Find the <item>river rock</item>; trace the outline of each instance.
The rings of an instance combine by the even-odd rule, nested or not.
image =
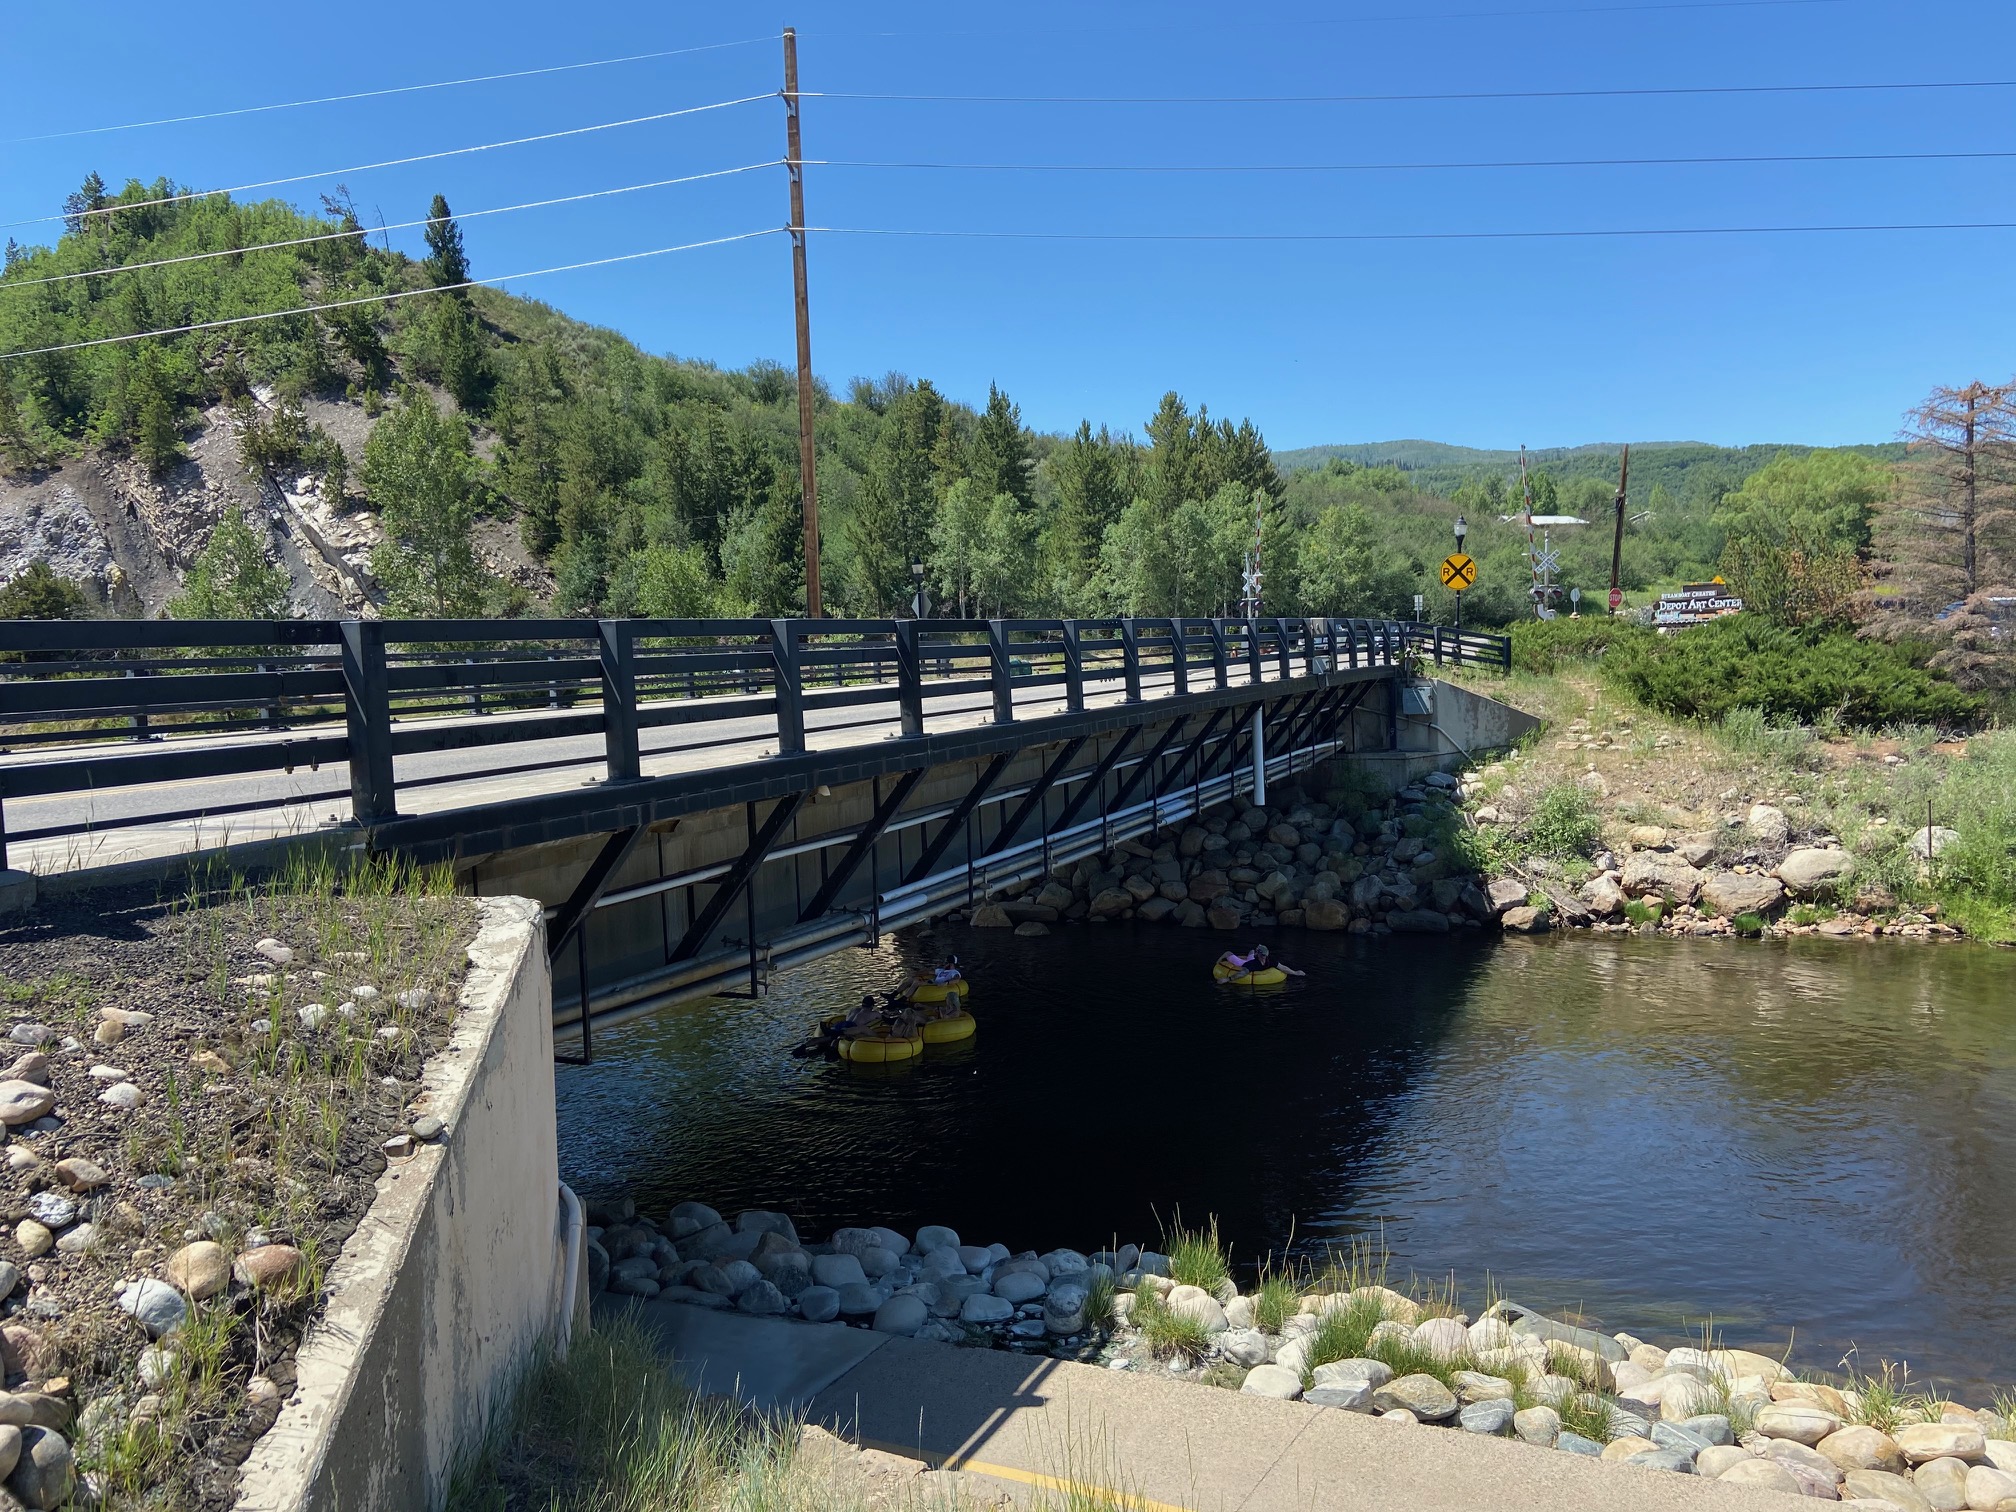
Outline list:
[[[852,1254],[814,1255],[811,1268],[814,1281],[820,1285],[837,1289],[852,1284],[865,1284],[867,1277],[859,1258]]]
[[[1601,1458],[1607,1462],[1622,1462],[1642,1453],[1655,1452],[1658,1446],[1642,1436],[1627,1434],[1620,1437],[1614,1437],[1602,1447]]]
[[[1876,1500],[1889,1503],[1907,1512],[1934,1512],[1931,1504],[1917,1489],[1909,1477],[1876,1470],[1855,1470],[1846,1472],[1841,1489],[1844,1499],[1860,1501]]]
[[[1906,1470],[1908,1463],[1896,1442],[1888,1435],[1873,1427],[1852,1424],[1824,1437],[1816,1446],[1818,1451],[1843,1471],[1858,1469],[1878,1470],[1900,1474]]]
[[[304,1253],[294,1246],[276,1243],[256,1246],[243,1252],[233,1264],[233,1276],[243,1284],[261,1290],[291,1281],[303,1272],[307,1263]]]
[[[1089,1292],[1087,1288],[1075,1282],[1067,1281],[1056,1284],[1045,1299],[1042,1317],[1045,1329],[1052,1335],[1063,1337],[1081,1332],[1085,1326]]]
[[[1661,1419],[1666,1421],[1679,1422],[1713,1410],[1721,1403],[1722,1393],[1718,1387],[1690,1374],[1674,1374],[1658,1378],[1647,1384],[1657,1389],[1656,1399]]]
[[[1764,875],[1721,872],[1713,875],[1702,886],[1701,899],[1706,906],[1720,916],[1731,918],[1747,913],[1767,914],[1784,902],[1785,888],[1776,878]]]
[[[67,1196],[51,1189],[33,1194],[28,1205],[28,1211],[31,1217],[53,1230],[61,1229],[76,1220],[78,1210],[76,1202]]]
[[[1498,1317],[1485,1317],[1470,1325],[1467,1332],[1471,1351],[1478,1354],[1490,1351],[1510,1348],[1515,1338],[1508,1324]]]
[[[1805,848],[1791,851],[1780,864],[1775,873],[1793,897],[1809,899],[1833,895],[1853,877],[1856,867],[1855,858],[1846,850]]]
[[[118,1306],[141,1324],[151,1338],[159,1338],[180,1328],[187,1318],[187,1306],[182,1297],[172,1286],[150,1277],[143,1277],[122,1287],[118,1294]]]
[[[1446,914],[1430,909],[1413,909],[1390,912],[1387,921],[1389,928],[1397,933],[1447,934],[1451,926]],[[1514,927],[1508,923],[1507,928]]]
[[[1397,1378],[1374,1390],[1373,1404],[1383,1411],[1406,1410],[1423,1422],[1440,1422],[1457,1415],[1458,1405],[1455,1395],[1434,1376],[1418,1373]]]
[[[739,1293],[735,1300],[736,1308],[745,1313],[756,1315],[771,1315],[787,1311],[789,1304],[782,1291],[770,1281],[758,1278]]]
[[[1616,876],[1608,872],[1604,872],[1583,885],[1576,896],[1599,918],[1613,918],[1623,912],[1626,896]]]
[[[1914,1487],[1937,1512],[1961,1512],[1968,1507],[1967,1492],[1968,1465],[1957,1458],[1945,1457],[1929,1461],[1917,1467],[1912,1477]]]
[[[960,1245],[960,1237],[956,1230],[940,1225],[926,1225],[919,1228],[913,1242],[913,1253],[928,1256],[942,1249],[950,1249],[956,1252]]]
[[[1180,1285],[1171,1290],[1166,1299],[1170,1311],[1177,1316],[1191,1319],[1201,1324],[1208,1333],[1216,1334],[1225,1332],[1229,1326],[1221,1304],[1210,1294],[1197,1287]]]
[[[1713,1441],[1688,1429],[1677,1423],[1661,1421],[1650,1424],[1649,1437],[1660,1448],[1680,1450],[1692,1457],[1715,1445]]]
[[[734,1226],[738,1233],[756,1232],[760,1235],[774,1235],[795,1247],[800,1241],[794,1223],[786,1214],[774,1211],[751,1209],[737,1213]]]
[[[1679,1449],[1655,1448],[1628,1456],[1624,1463],[1641,1468],[1690,1475],[1695,1474],[1695,1466],[1692,1454]]]
[[[1911,853],[1922,861],[1935,858],[1961,838],[1956,830],[1940,826],[1931,826],[1915,830],[1908,843]]]
[[[1522,905],[1504,911],[1498,919],[1504,931],[1518,933],[1536,933],[1548,931],[1550,920],[1548,914],[1533,906]]]
[[[1790,823],[1782,810],[1769,804],[1758,803],[1751,806],[1746,819],[1746,827],[1751,837],[1764,847],[1774,850],[1787,844],[1790,833]]]
[[[1220,1355],[1233,1364],[1250,1368],[1268,1362],[1269,1348],[1265,1336],[1257,1330],[1249,1327],[1230,1327],[1216,1338],[1215,1347]]]
[[[728,1294],[738,1296],[755,1284],[765,1279],[756,1267],[747,1261],[735,1260],[718,1267],[728,1286]]]
[[[885,1299],[885,1294],[869,1284],[849,1282],[838,1288],[840,1313],[845,1316],[862,1317],[874,1314]]]
[[[839,1315],[839,1295],[837,1289],[815,1284],[802,1290],[796,1299],[796,1304],[801,1315],[811,1322],[830,1322]]]
[[[914,1336],[928,1319],[928,1308],[923,1300],[913,1295],[899,1294],[888,1299],[875,1312],[872,1326],[874,1331],[908,1337]]]
[[[20,1441],[17,1459],[6,1481],[7,1488],[32,1512],[45,1512],[62,1506],[70,1500],[75,1486],[75,1465],[69,1445],[59,1433],[45,1427],[30,1426],[19,1429]]]
[[[230,1258],[219,1244],[205,1240],[186,1245],[171,1256],[165,1268],[168,1280],[194,1300],[205,1300],[223,1291],[230,1277]]]
[[[1332,897],[1309,898],[1304,905],[1304,928],[1321,932],[1334,932],[1346,928],[1350,921],[1349,911],[1343,903]]]
[[[1525,1442],[1551,1448],[1561,1431],[1559,1414],[1553,1407],[1538,1405],[1514,1412],[1512,1420],[1513,1431]]]
[[[1529,890],[1524,883],[1507,879],[1501,879],[1490,883],[1486,891],[1487,900],[1492,916],[1502,916],[1508,909],[1524,904]]]
[[[1247,1296],[1236,1296],[1223,1304],[1228,1322],[1228,1327],[1232,1329],[1249,1329],[1255,1327],[1254,1299]]]
[[[1283,1400],[1293,1400],[1302,1395],[1301,1375],[1278,1365],[1262,1363],[1249,1370],[1241,1386],[1241,1392]]]
[[[2003,1507],[2016,1502],[2016,1475],[1987,1465],[1975,1465],[1968,1469],[1965,1481],[1965,1505],[1976,1512],[2002,1512]]]
[[[1015,1305],[996,1296],[982,1294],[967,1298],[962,1305],[959,1316],[962,1322],[977,1325],[1005,1323],[1015,1316]]]
[[[1813,1403],[1795,1402],[1773,1402],[1758,1413],[1755,1422],[1756,1431],[1770,1438],[1789,1440],[1808,1447],[1814,1446],[1844,1426],[1838,1417]]]
[[[668,1212],[667,1227],[670,1236],[675,1242],[722,1223],[722,1217],[716,1210],[703,1203],[688,1201],[676,1205]]]
[[[978,1275],[995,1262],[990,1248],[972,1245],[963,1245],[958,1247],[957,1253],[961,1263],[970,1274]]]
[[[892,1274],[898,1267],[898,1257],[887,1249],[879,1245],[871,1245],[857,1256],[864,1274],[871,1281],[880,1280]]]
[[[1782,1464],[1770,1458],[1747,1456],[1717,1473],[1716,1479],[1728,1484],[1746,1486],[1792,1496],[1802,1495],[1800,1481]]]
[[[1680,856],[1662,852],[1639,852],[1626,859],[1620,880],[1623,891],[1634,897],[1658,896],[1675,905],[1690,904],[1699,896],[1704,879],[1699,871]]]
[[[1466,1327],[1452,1318],[1440,1317],[1430,1319],[1419,1324],[1414,1331],[1412,1342],[1436,1360],[1446,1362],[1469,1352],[1469,1339]]]
[[[1016,1304],[1032,1301],[1043,1296],[1048,1287],[1040,1275],[1027,1271],[1015,1271],[997,1276],[992,1288],[995,1295]]]
[[[1302,1400],[1312,1405],[1370,1414],[1374,1410],[1371,1399],[1374,1389],[1368,1381],[1353,1380],[1331,1385],[1312,1386],[1304,1394]]]
[[[10,1127],[29,1123],[50,1113],[56,1105],[56,1095],[51,1089],[30,1081],[10,1079],[0,1081],[0,1122]]]
[[[1508,1398],[1495,1397],[1473,1402],[1460,1408],[1458,1415],[1459,1424],[1465,1431],[1487,1435],[1500,1435],[1510,1427],[1515,1413],[1514,1403]]]
[[[1511,1400],[1515,1393],[1510,1380],[1480,1372],[1467,1370],[1455,1372],[1451,1379],[1459,1401],[1466,1404],[1495,1399]]]
[[[1317,1386],[1336,1387],[1353,1382],[1362,1382],[1373,1390],[1395,1379],[1392,1367],[1383,1361],[1370,1358],[1352,1358],[1316,1366],[1312,1377]]]
[[[104,1168],[92,1161],[81,1157],[70,1157],[56,1163],[53,1169],[58,1179],[73,1192],[84,1193],[106,1184],[110,1178]]]
[[[1948,1457],[1970,1462],[1984,1459],[1985,1437],[1978,1424],[1942,1423],[1910,1424],[1899,1428],[1893,1436],[1907,1460],[1914,1466],[1922,1466],[1934,1460]]]

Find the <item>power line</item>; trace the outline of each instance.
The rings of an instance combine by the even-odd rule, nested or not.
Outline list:
[[[32,278],[0,280],[0,291],[43,285],[241,255],[266,250],[276,250],[365,236],[369,230],[382,232],[434,224],[440,217],[425,218],[355,230],[342,230],[274,242],[195,253],[143,262]],[[785,160],[777,159],[760,163],[505,206],[458,212],[447,220],[465,220],[548,207],[721,178],[783,165]]]
[[[282,102],[4,139],[6,146],[229,118],[308,107],[570,72],[720,50],[772,41],[774,35],[755,38],[485,75],[369,90]]]
[[[182,193],[143,201],[117,202],[79,213],[81,217],[107,216],[126,211],[308,181],[408,165],[572,137],[714,111],[776,98],[775,91],[684,108],[517,138],[351,166],[275,178],[228,187]],[[59,214],[0,224],[0,229],[70,220],[72,216]]]
[[[1966,152],[1811,154],[1566,159],[1259,164],[1089,164],[833,160],[808,160],[807,166],[859,169],[1162,174],[1378,172],[1399,171],[1529,169],[1592,167],[1786,164],[2016,159],[2016,149]]]
[[[981,104],[1101,105],[1201,105],[1456,102],[1511,100],[1716,96],[2001,89],[2016,87],[2016,80],[1987,80],[1840,84],[1694,86],[1389,94],[1205,96],[1037,96],[917,94],[864,92],[806,92],[804,97],[851,101]]]
[[[1338,243],[1665,237],[1696,237],[1750,235],[2016,230],[2016,221],[1878,224],[1803,225],[1425,232],[1296,233],[1099,233],[808,226],[807,231],[839,235],[966,239],[1110,242]]]
[[[153,338],[180,335],[276,319],[393,301],[428,294],[437,294],[622,263],[749,240],[781,233],[785,228],[771,227],[704,240],[456,283],[301,306],[290,309],[216,319],[172,327],[1,353],[0,360],[44,355]]]

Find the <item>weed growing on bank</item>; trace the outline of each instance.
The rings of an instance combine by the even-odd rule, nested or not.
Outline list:
[[[1179,1215],[1174,1225],[1163,1237],[1171,1279],[1179,1285],[1190,1285],[1214,1293],[1229,1280],[1229,1254],[1220,1241],[1218,1225],[1215,1215],[1201,1228],[1191,1229],[1183,1227]]]

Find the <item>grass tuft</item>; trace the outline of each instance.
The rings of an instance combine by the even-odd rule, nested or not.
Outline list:
[[[1178,1285],[1193,1285],[1213,1294],[1229,1280],[1229,1254],[1220,1241],[1218,1221],[1213,1214],[1201,1228],[1189,1229],[1182,1226],[1179,1212],[1174,1224],[1162,1237],[1169,1260],[1169,1274]]]
[[[1200,1359],[1209,1351],[1211,1338],[1202,1321],[1175,1313],[1163,1298],[1151,1288],[1143,1286],[1136,1291],[1130,1321],[1140,1332],[1151,1353],[1159,1358],[1180,1358],[1190,1362]]]
[[[1292,1276],[1269,1269],[1260,1276],[1254,1296],[1255,1326],[1264,1332],[1279,1334],[1287,1318],[1299,1312],[1301,1293]]]

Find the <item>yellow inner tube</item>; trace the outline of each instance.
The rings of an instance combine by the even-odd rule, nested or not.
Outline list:
[[[1239,985],[1276,985],[1284,983],[1288,980],[1286,972],[1275,966],[1242,974],[1236,969],[1221,961],[1214,964],[1213,971],[1214,980],[1221,983],[1235,981]]]
[[[928,1020],[922,1027],[922,1038],[926,1044],[948,1044],[970,1039],[974,1034],[977,1026],[973,1016],[963,1010],[955,1015]]]
[[[951,994],[957,993],[963,1001],[971,996],[970,983],[963,979],[945,984],[929,983],[918,986],[910,995],[910,1001],[919,1004],[943,1004]]]
[[[857,1063],[882,1063],[906,1060],[921,1054],[924,1042],[924,1036],[905,1037],[884,1035],[864,1035],[839,1040],[837,1048],[841,1058]]]

